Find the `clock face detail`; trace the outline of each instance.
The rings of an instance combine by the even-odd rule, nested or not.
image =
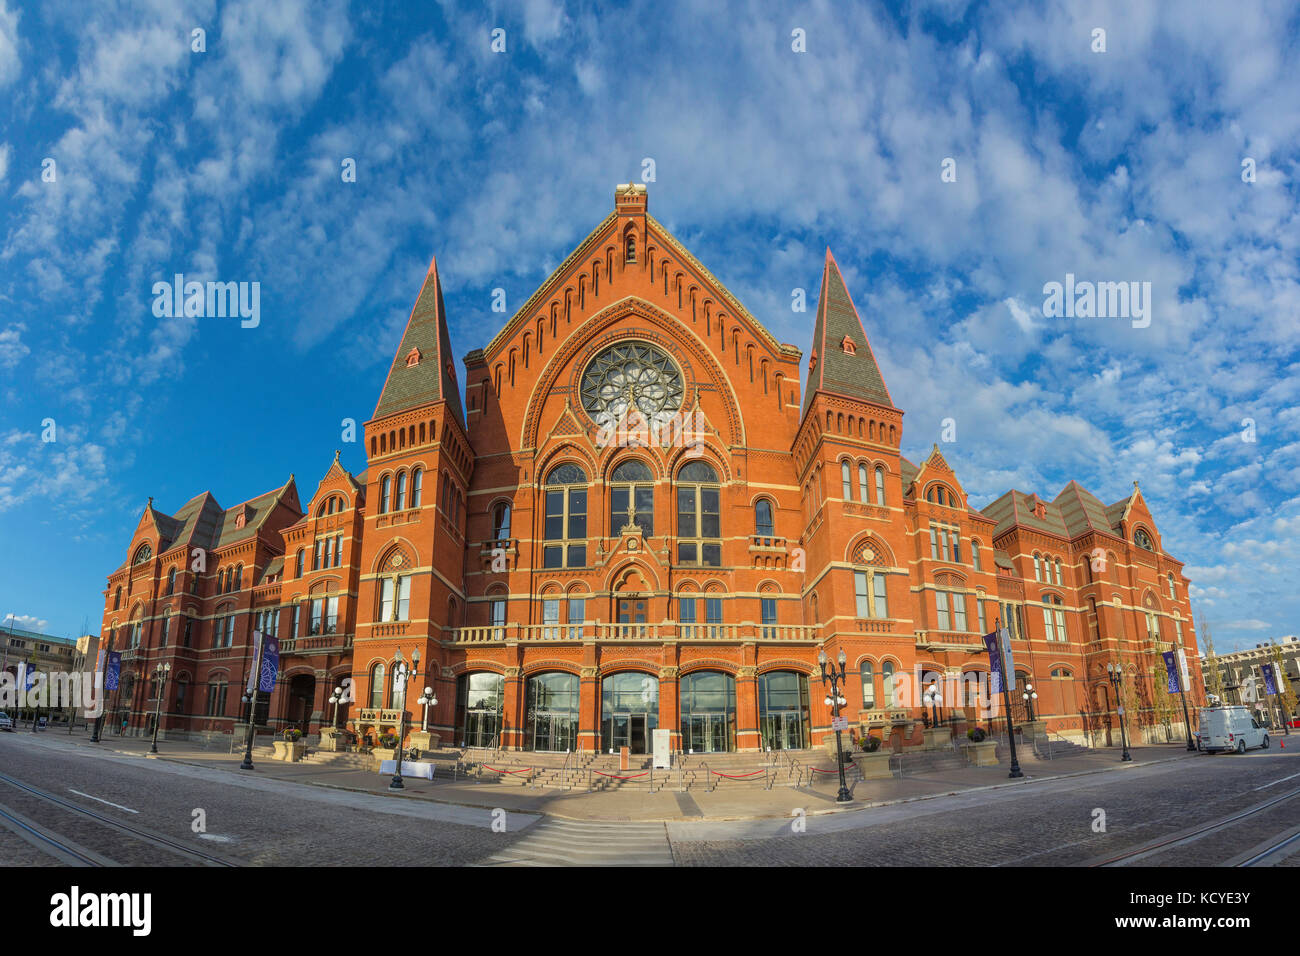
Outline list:
[[[593,358],[583,373],[579,384],[580,398],[583,408],[600,425],[613,425],[623,420],[636,408],[652,427],[666,425],[682,408],[684,389],[682,374],[673,361],[664,351],[645,343],[627,341],[604,349]]]

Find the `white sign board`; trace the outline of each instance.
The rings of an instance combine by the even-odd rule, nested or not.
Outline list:
[[[671,729],[657,728],[652,731],[653,765],[655,769],[671,769]]]
[[[432,780],[434,773],[434,765],[429,762],[403,760],[401,772],[403,776],[417,777]],[[396,772],[396,760],[385,760],[381,762],[379,774],[392,774]]]
[[[848,730],[848,721],[847,717],[837,717],[832,719],[831,728],[834,731],[844,731]]]

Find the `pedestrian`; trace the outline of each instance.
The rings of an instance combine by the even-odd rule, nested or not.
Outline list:
[[[129,720],[125,715],[122,719],[119,731],[119,736],[123,736],[126,732],[128,727]]]

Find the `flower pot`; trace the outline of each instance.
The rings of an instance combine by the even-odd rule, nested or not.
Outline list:
[[[973,766],[995,766],[999,763],[996,751],[997,743],[989,738],[979,742],[966,741],[962,746],[963,754],[968,763]]]

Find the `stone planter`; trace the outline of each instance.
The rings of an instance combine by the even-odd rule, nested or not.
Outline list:
[[[377,762],[396,759],[396,748],[389,748],[377,747],[372,750],[372,755]]]
[[[923,742],[922,749],[927,751],[936,750],[949,750],[952,746],[951,727],[943,726],[925,728],[923,732]]]
[[[306,741],[301,740],[297,741],[277,740],[273,742],[273,759],[289,762],[299,762],[305,754],[307,747]]]
[[[436,733],[421,730],[411,732],[410,737],[410,746],[421,751],[428,751],[440,749],[440,736]]]
[[[892,779],[892,772],[890,768],[890,760],[893,755],[889,750],[882,749],[873,753],[861,752],[855,752],[851,755],[853,763],[858,767],[863,779]]]
[[[962,744],[963,753],[968,764],[975,766],[995,766],[999,763],[996,752],[996,741],[989,739],[978,742],[967,741]]]
[[[319,749],[326,752],[344,752],[346,746],[345,741],[347,739],[341,732],[329,729],[321,731]]]

